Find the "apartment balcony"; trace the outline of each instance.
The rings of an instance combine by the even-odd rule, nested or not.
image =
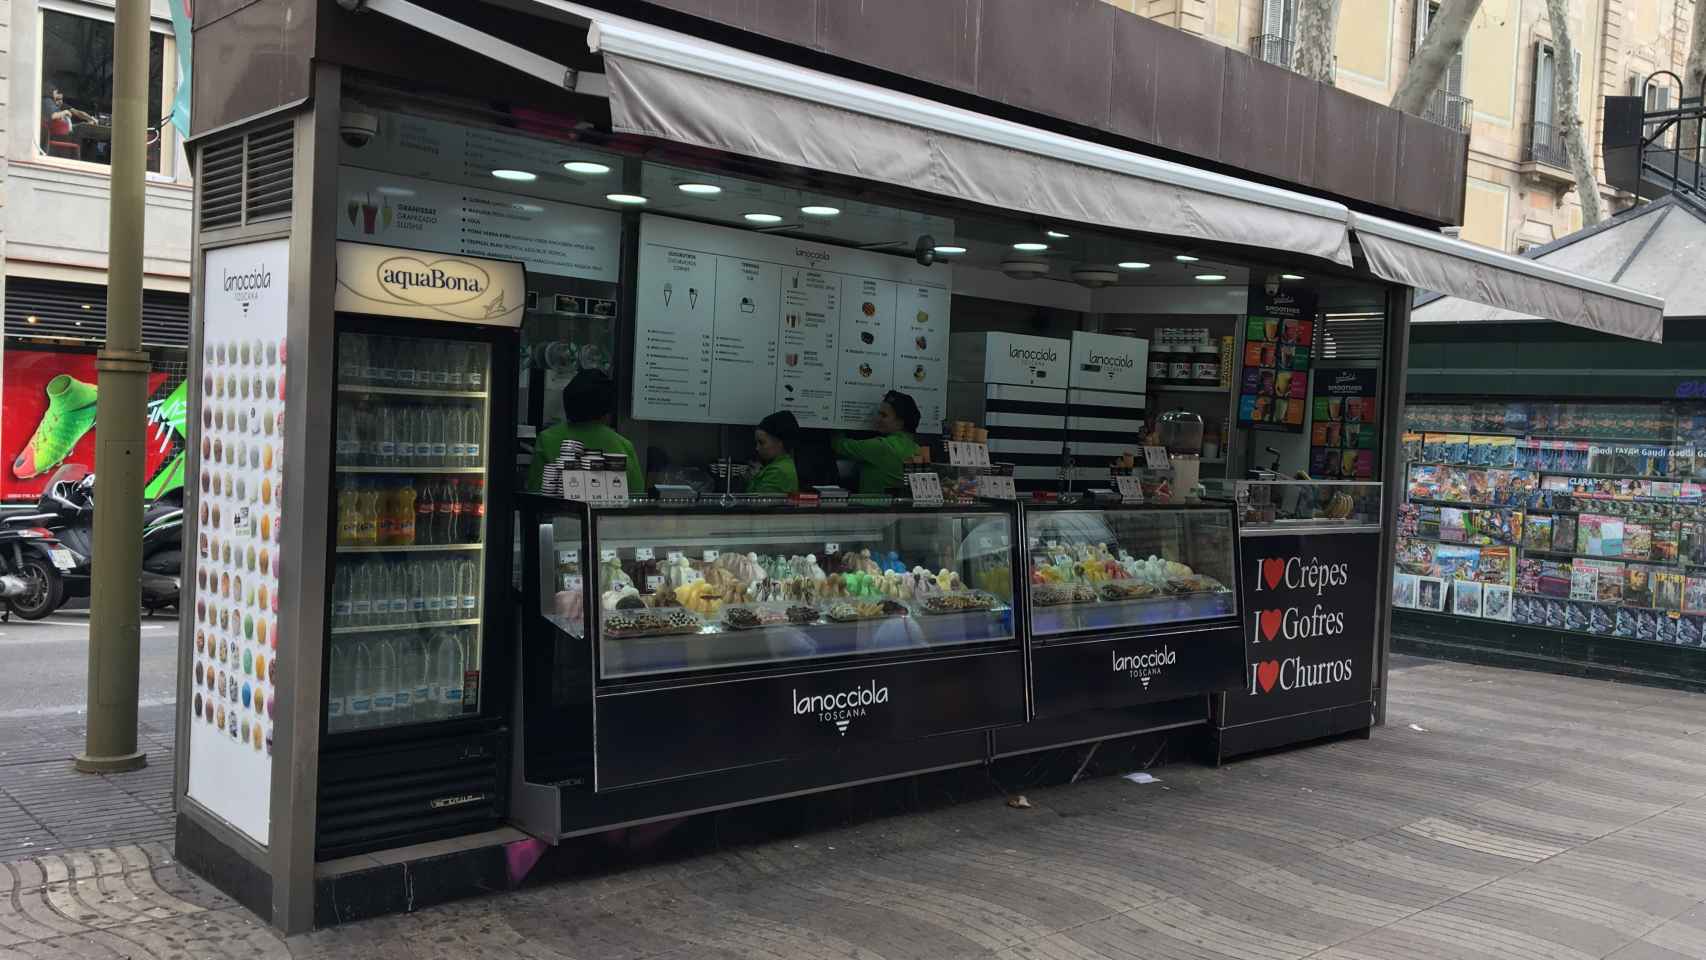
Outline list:
[[[1265,34],[1252,37],[1249,52],[1254,59],[1282,67],[1289,70],[1294,69],[1293,62],[1294,40],[1278,35]]]
[[[1530,124],[1529,136],[1518,172],[1525,178],[1553,189],[1561,194],[1576,185],[1562,130],[1555,124],[1536,121]]]
[[[1464,96],[1437,88],[1431,94],[1421,114],[1422,118],[1447,128],[1466,134],[1470,132],[1473,109],[1473,100]]]

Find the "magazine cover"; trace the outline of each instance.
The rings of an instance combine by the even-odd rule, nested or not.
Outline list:
[[[1578,518],[1577,547],[1575,552],[1594,557],[1619,557],[1623,555],[1624,521],[1618,518],[1595,514],[1584,514]]]
[[[1645,641],[1656,641],[1658,632],[1658,622],[1660,615],[1657,611],[1646,609],[1636,611],[1636,638]]]
[[[1488,619],[1508,622],[1514,619],[1513,602],[1514,597],[1510,586],[1495,584],[1485,584],[1483,588],[1483,616]]]
[[[1456,543],[1466,542],[1467,537],[1466,512],[1463,508],[1449,507],[1442,507],[1440,511],[1440,529],[1439,536],[1441,540]]]
[[[1541,622],[1544,618],[1536,615],[1536,605],[1541,602],[1535,598],[1518,594],[1514,597],[1513,608],[1513,621],[1520,624],[1533,625]]]
[[[1481,505],[1490,505],[1494,503],[1489,479],[1488,471],[1481,469],[1471,469],[1462,471],[1466,488],[1466,500],[1471,503]]]
[[[1417,601],[1416,608],[1436,612],[1443,612],[1445,604],[1445,585],[1446,581],[1438,577],[1424,577],[1417,577]]]
[[[1627,519],[1623,524],[1622,556],[1627,559],[1644,560],[1651,558],[1653,539],[1652,528],[1649,524]]]
[[[1443,462],[1461,465],[1467,465],[1469,461],[1469,437],[1464,434],[1450,434],[1445,439],[1445,445],[1442,457]]]
[[[1447,579],[1474,579],[1480,563],[1480,548],[1469,546],[1457,546],[1443,543],[1438,545],[1435,554],[1436,564],[1441,577]]]
[[[1410,468],[1409,497],[1413,499],[1431,500],[1440,499],[1441,481],[1441,467],[1433,465],[1415,465]]]
[[[1411,538],[1399,538],[1396,547],[1396,565],[1398,569],[1407,573],[1426,576],[1437,576],[1439,571],[1436,559],[1437,544],[1430,541]]]
[[[1614,608],[1601,604],[1594,604],[1589,611],[1589,623],[1588,632],[1601,635],[1611,635],[1615,629]]]
[[[1481,617],[1482,613],[1482,583],[1465,580],[1455,580],[1452,584],[1452,612],[1461,616]]]
[[[1394,588],[1393,603],[1396,608],[1412,608],[1416,606],[1417,582],[1418,578],[1415,574],[1399,572],[1394,575]]]
[[[1627,576],[1625,565],[1620,561],[1590,560],[1578,560],[1587,564],[1596,570],[1598,587],[1596,598],[1599,602],[1614,603],[1625,602],[1625,591]]]
[[[1592,566],[1590,561],[1578,557],[1573,563],[1569,595],[1571,599],[1590,601],[1598,598],[1598,570]]]
[[[1652,525],[1652,541],[1651,558],[1656,561],[1674,563],[1680,559],[1680,535],[1679,524],[1672,522],[1662,522]]]
[[[1683,616],[1678,623],[1677,636],[1677,644],[1688,646],[1702,646],[1702,636],[1703,618],[1694,616]]]
[[[1509,546],[1490,546],[1481,549],[1475,577],[1477,581],[1484,583],[1511,584],[1514,572],[1514,549]]]
[[[1592,609],[1595,605],[1589,602],[1571,600],[1565,608],[1565,622],[1564,629],[1573,631],[1584,632],[1589,630]]]
[[[1518,440],[1514,437],[1492,437],[1492,450],[1490,456],[1490,465],[1498,467],[1513,467],[1516,462]]]
[[[1523,593],[1540,593],[1540,579],[1541,561],[1534,558],[1522,557],[1517,560],[1516,581],[1516,591]]]
[[[1565,597],[1569,596],[1573,572],[1571,562],[1544,560],[1540,562],[1540,572],[1539,593],[1549,597]]]
[[[1404,431],[1401,436],[1401,453],[1406,462],[1423,459],[1423,443],[1424,433],[1412,431]]]
[[[1491,464],[1492,458],[1492,447],[1495,437],[1480,435],[1471,435],[1468,440],[1468,463],[1474,466],[1487,466]]]
[[[1680,571],[1670,568],[1654,567],[1649,575],[1652,592],[1652,606],[1665,611],[1680,612],[1682,608],[1682,600],[1686,579]]]
[[[1636,634],[1636,624],[1634,611],[1630,608],[1619,607],[1615,609],[1615,619],[1613,634],[1620,637],[1629,638],[1634,638]]]
[[[1652,575],[1656,568],[1643,564],[1632,563],[1627,564],[1623,584],[1623,601],[1626,605],[1645,608],[1654,606]]]
[[[1552,551],[1560,553],[1576,553],[1577,537],[1577,517],[1560,515],[1554,518]]]
[[[1550,552],[1552,544],[1553,517],[1545,514],[1528,514],[1523,521],[1521,542],[1524,548]]]
[[[1685,578],[1683,605],[1684,612],[1706,614],[1706,575],[1700,576],[1690,575]]]
[[[1440,511],[1444,508],[1434,505],[1423,504],[1417,508],[1417,534],[1424,537],[1438,538],[1441,524]]]
[[[1545,626],[1557,629],[1563,629],[1565,625],[1567,601],[1556,599],[1548,599],[1545,603]]]
[[[1658,617],[1658,627],[1656,641],[1675,645],[1677,638],[1677,634],[1680,615],[1675,613],[1660,613]]]
[[[1427,432],[1423,434],[1421,445],[1421,459],[1428,462],[1435,463],[1444,462],[1447,438],[1447,434]]]

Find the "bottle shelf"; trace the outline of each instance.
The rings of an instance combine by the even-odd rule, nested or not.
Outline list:
[[[1178,385],[1150,384],[1146,391],[1150,393],[1199,393],[1225,395],[1231,393],[1231,386],[1226,387],[1198,385]]]
[[[451,620],[444,620],[419,623],[414,622],[390,624],[335,627],[330,631],[335,636],[371,633],[422,631],[453,627],[478,626],[483,622],[480,617]]]
[[[483,551],[484,545],[480,543],[424,545],[419,544],[409,545],[341,545],[336,548],[337,554],[369,554],[420,553],[454,551]]]
[[[359,394],[482,400],[488,398],[489,394],[484,392],[397,387],[340,383],[337,388],[339,392]]]
[[[335,472],[343,474],[390,475],[478,475],[482,476],[487,472],[484,466],[399,467],[379,466],[350,466],[338,465]]]

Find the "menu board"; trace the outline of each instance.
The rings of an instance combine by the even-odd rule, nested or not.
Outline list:
[[[1311,290],[1276,284],[1253,283],[1250,287],[1245,343],[1239,390],[1238,423],[1296,433],[1302,431],[1308,404],[1309,372],[1315,315],[1315,297]]]
[[[1377,389],[1378,371],[1370,368],[1325,368],[1314,371],[1313,414],[1311,421],[1310,475],[1317,479],[1369,480],[1374,477],[1378,446]]]
[[[777,410],[791,410],[803,427],[868,428],[885,393],[892,389],[907,393],[918,403],[925,431],[938,429],[945,412],[951,266],[924,267],[911,259],[648,215],[642,217],[637,281],[634,415],[641,419],[750,424]]]
[[[340,204],[337,235],[339,239],[491,259],[522,261],[530,273],[618,282],[621,216],[612,211],[542,200],[523,200],[516,195],[430,180],[417,179],[346,166],[339,170]]]

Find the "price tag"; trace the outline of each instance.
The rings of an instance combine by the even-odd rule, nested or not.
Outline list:
[[[826,555],[835,555],[840,553],[840,544],[835,542],[826,542],[824,547]]]
[[[1005,476],[986,476],[980,478],[979,489],[981,495],[988,499],[1009,500],[1016,499],[1016,492],[1013,478]]]
[[[716,561],[720,555],[719,551],[707,549],[703,553],[703,561],[708,563]]]
[[[662,585],[665,579],[661,576],[649,576],[645,578],[647,591],[654,594]]]
[[[906,475],[913,502],[918,505],[940,505],[943,501],[943,493],[939,477],[935,473],[919,472]]]
[[[1140,479],[1134,476],[1127,475],[1114,477],[1116,488],[1122,501],[1129,503],[1141,503],[1143,499]]]
[[[1170,463],[1165,446],[1143,446],[1143,450],[1146,468],[1153,470],[1164,470],[1170,468]]]
[[[669,562],[676,562],[682,560],[684,555],[681,551],[669,551],[666,558]]]
[[[635,549],[635,557],[636,561],[644,561],[653,560],[655,556],[653,548],[644,547],[640,547]]]
[[[576,574],[564,576],[564,590],[579,590],[583,589],[584,581],[581,575]],[[442,610],[442,604],[438,607]]]
[[[601,548],[600,553],[600,561],[605,562],[617,560],[617,551],[612,548]]]
[[[973,465],[986,467],[990,465],[990,459],[988,445],[979,443],[971,445],[972,451]]]

